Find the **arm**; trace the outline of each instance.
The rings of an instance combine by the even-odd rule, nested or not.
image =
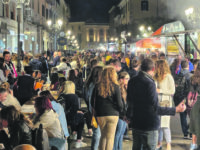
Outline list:
[[[6,82],[8,80],[6,76],[4,76],[4,74],[2,70],[0,68],[0,78],[2,79],[0,79],[2,82]]]
[[[95,96],[96,92],[96,87],[94,87],[91,98],[91,105],[94,109],[95,105],[94,107],[94,102],[96,99],[96,94]]]
[[[114,98],[115,96],[114,100],[115,99],[120,113],[121,111],[122,113],[123,107],[122,100],[120,88],[119,86],[115,86],[115,93]]]
[[[187,96],[190,90],[190,79],[185,79],[184,88],[184,97],[188,97]]]
[[[127,113],[126,115],[128,119],[131,119],[133,115],[133,104],[131,102],[132,99],[131,94],[132,93],[131,90],[132,89],[131,86],[132,82],[131,84],[132,80],[130,80],[128,84],[127,93],[127,106],[128,104]]]
[[[158,95],[157,95],[155,83],[151,82],[153,83],[149,83],[147,86],[147,95],[148,99],[150,102],[150,103],[155,111],[158,115],[175,115],[176,111],[176,108],[160,107],[158,101]]]

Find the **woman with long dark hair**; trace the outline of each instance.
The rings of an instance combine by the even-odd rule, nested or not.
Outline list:
[[[32,141],[31,128],[27,125],[32,122],[25,119],[24,115],[17,110],[14,106],[9,106],[2,108],[2,110],[0,112],[0,125],[1,123],[0,130],[0,143],[3,143],[5,147],[6,150],[11,150],[16,146],[22,144],[32,144]],[[9,138],[6,133],[1,129],[3,128],[8,128],[8,129],[10,136]]]
[[[103,67],[101,66],[95,66],[92,70],[87,80],[86,81],[86,85],[85,83],[86,89],[86,101],[88,109],[90,113],[91,114],[92,114],[92,110],[91,101],[92,93],[96,84],[98,84],[100,82],[103,69]],[[99,125],[98,128],[93,128],[93,132],[91,148],[93,150],[98,150],[99,143],[101,135],[100,129]]]
[[[120,89],[118,81],[117,73],[113,67],[109,66],[103,69],[101,81],[98,83],[94,89],[92,96],[91,103],[92,106],[95,110],[98,124],[99,124],[101,132],[101,135],[99,147],[100,150],[112,150],[113,148],[115,132],[119,117],[119,112],[121,112],[123,108],[122,106],[121,95]]]
[[[82,97],[83,80],[82,79],[79,75],[78,77],[77,71],[74,70],[76,69],[73,69],[69,71],[67,80],[70,81],[74,82],[75,86],[75,90],[76,94],[80,97]]]
[[[114,147],[113,150],[122,150],[123,137],[127,126],[126,119],[127,103],[126,99],[127,95],[127,90],[128,82],[130,78],[129,74],[126,72],[120,72],[118,77],[119,79],[119,83],[122,97],[123,111],[122,110],[119,114],[119,118],[116,130],[115,135]]]

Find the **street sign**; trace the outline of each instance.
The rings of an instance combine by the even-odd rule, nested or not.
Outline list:
[[[60,37],[60,39],[59,37],[57,41],[60,46],[68,45],[67,44],[67,39],[63,37]]]
[[[60,32],[60,37],[64,37],[65,36],[65,32]]]

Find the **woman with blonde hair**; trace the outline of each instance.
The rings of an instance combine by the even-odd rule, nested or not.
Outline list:
[[[100,127],[101,133],[101,137],[99,147],[100,150],[112,150],[113,148],[115,133],[119,117],[119,112],[121,112],[123,108],[121,97],[120,86],[119,86],[117,73],[113,67],[109,66],[104,68],[100,82],[98,83],[94,89],[91,100],[91,104],[95,111],[97,119],[97,121]]]
[[[156,65],[154,79],[156,83],[158,95],[159,95],[159,102],[162,107],[172,107],[172,96],[175,92],[175,85],[173,77],[172,77],[168,63],[164,60],[158,60],[157,62],[156,60]],[[159,135],[157,148],[160,149],[162,148],[163,133],[164,135],[166,140],[167,146],[167,150],[171,150],[171,140],[170,121],[170,116],[162,116],[161,119],[161,123],[159,131]]]
[[[74,140],[76,140],[75,147],[76,148],[86,147],[87,145],[86,143],[82,142],[82,134],[84,126],[84,121],[83,112],[79,111],[80,103],[79,105],[78,97],[75,93],[75,84],[71,81],[65,81],[63,92],[60,94],[57,100],[63,105],[65,113],[67,118],[67,122],[70,126],[72,131]]]

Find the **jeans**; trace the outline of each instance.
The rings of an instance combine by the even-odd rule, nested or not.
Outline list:
[[[134,129],[132,130],[133,138],[133,145],[132,150],[155,150],[157,145],[158,135],[158,130],[148,131],[142,131]]]
[[[91,150],[98,150],[99,143],[101,135],[100,127],[98,125],[98,128],[94,128],[93,126],[93,133],[91,146]]]
[[[171,132],[169,128],[163,127],[164,128],[159,128],[159,133],[158,142],[162,142],[163,140],[163,133],[165,138],[166,142],[167,143],[171,143]]]
[[[123,137],[126,129],[126,122],[124,120],[120,119],[119,118],[118,122],[115,134],[115,137],[113,150],[122,150]]]
[[[187,123],[187,111],[183,111],[185,112],[181,112],[180,115],[180,119],[181,123],[182,131],[185,137],[186,136],[188,135],[188,129],[189,127]]]

